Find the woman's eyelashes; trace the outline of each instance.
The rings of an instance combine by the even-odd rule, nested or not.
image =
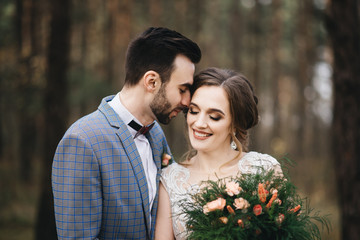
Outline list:
[[[196,109],[190,107],[188,111],[188,113],[193,114],[191,115],[195,115],[199,112],[194,110]]]
[[[210,118],[215,121],[219,121],[221,118],[221,116],[211,116],[210,114]]]
[[[215,121],[218,121],[223,117],[217,114],[213,114],[209,113],[209,118]],[[193,109],[195,108],[190,107],[188,113],[192,115],[195,115],[199,113],[199,110],[197,109]]]

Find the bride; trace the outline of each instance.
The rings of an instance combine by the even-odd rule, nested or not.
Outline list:
[[[255,152],[248,152],[248,135],[247,131],[258,123],[257,99],[250,83],[244,76],[231,70],[209,68],[204,70],[195,76],[192,92],[192,97],[188,112],[186,117],[189,137],[192,148],[185,160],[180,163],[174,163],[163,169],[159,191],[159,200],[155,232],[155,239],[186,239],[185,217],[180,215],[181,207],[178,202],[189,194],[198,191],[202,181],[234,176],[244,173],[256,173],[260,167],[266,171],[274,169],[276,174],[282,174],[280,164],[271,156]]]

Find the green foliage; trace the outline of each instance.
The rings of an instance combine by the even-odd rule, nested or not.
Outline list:
[[[317,222],[326,227],[328,231],[330,224],[327,217],[319,216],[318,212],[311,216],[313,210],[309,207],[309,203],[307,199],[302,199],[297,195],[295,186],[283,176],[276,176],[272,171],[267,173],[248,174],[233,178],[220,179],[217,181],[212,181],[202,182],[206,186],[198,193],[193,195],[182,202],[184,207],[182,212],[187,220],[187,227],[189,239],[271,239],[293,239],[300,240],[321,239],[321,233],[316,223]],[[204,213],[204,206],[219,198],[225,199],[226,203],[224,208]],[[242,190],[238,194],[231,196],[226,191],[226,184],[231,181],[239,184]],[[243,198],[248,201],[249,206],[241,209],[236,209],[234,204],[235,199]],[[259,195],[259,183],[262,183],[267,193],[265,202],[261,201]],[[262,211],[261,215],[256,213],[254,206],[261,206]],[[272,198],[279,200],[268,204],[277,189],[277,197]]]
[[[111,92],[111,86],[104,81],[101,81],[96,75],[96,74],[91,71],[82,70],[78,70],[70,73],[69,78],[69,92],[70,90],[69,99],[69,103],[72,105],[91,105],[92,102],[97,105],[99,104],[99,100],[107,95]],[[86,104],[89,103],[91,104]]]
[[[14,1],[6,0],[2,0],[0,3],[0,48],[9,44],[12,44],[15,32],[13,30],[14,24],[13,20],[13,16],[15,11],[15,6]]]

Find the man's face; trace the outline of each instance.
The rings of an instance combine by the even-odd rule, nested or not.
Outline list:
[[[195,65],[186,57],[182,55],[178,55],[174,61],[174,70],[171,75],[170,79],[167,83],[162,85],[155,97],[153,101],[151,102],[150,107],[159,122],[163,124],[168,124],[172,118],[176,117],[178,113],[182,111],[185,108],[189,106],[190,100],[190,93],[189,88],[193,83],[193,77],[195,69]]]

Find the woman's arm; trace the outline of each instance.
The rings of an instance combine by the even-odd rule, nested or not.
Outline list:
[[[171,205],[168,193],[162,183],[160,181],[159,190],[159,201],[158,205],[156,222],[155,229],[155,239],[158,240],[172,240],[174,239],[174,235],[172,226],[171,209]]]

